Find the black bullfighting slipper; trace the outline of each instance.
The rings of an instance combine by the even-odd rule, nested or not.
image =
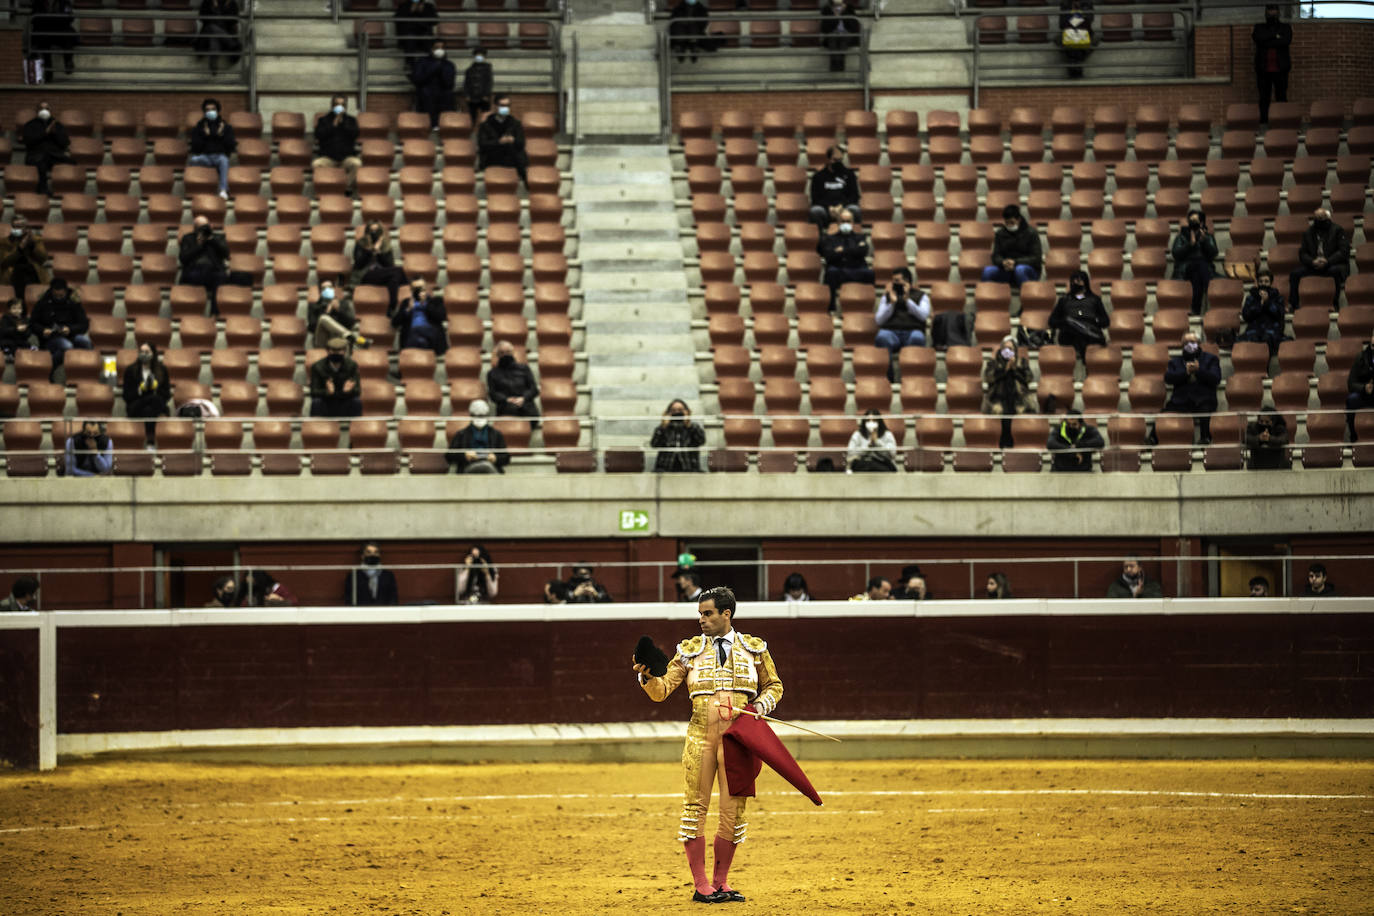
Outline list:
[[[715,896],[723,895],[723,902],[745,902],[746,898],[742,893],[732,889],[731,890],[717,889]]]
[[[702,893],[694,890],[692,901],[700,903],[713,904],[727,902],[731,899],[724,892],[716,891],[708,895]]]

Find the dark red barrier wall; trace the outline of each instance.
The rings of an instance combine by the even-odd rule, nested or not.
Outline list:
[[[242,626],[63,630],[59,642],[59,732],[72,733],[239,727],[375,726],[674,720],[683,717],[685,697],[654,705],[637,689],[627,663],[635,640],[645,631],[669,647],[688,629],[664,621],[579,623],[445,623],[406,625]],[[1228,716],[1344,717],[1367,714],[1374,702],[1374,616],[1328,615],[953,618],[760,621],[756,632],[768,639],[786,688],[783,715],[801,719]]]
[[[0,760],[17,767],[30,769],[37,768],[39,760],[38,735],[39,711],[39,632],[36,628],[31,630],[0,630]]]

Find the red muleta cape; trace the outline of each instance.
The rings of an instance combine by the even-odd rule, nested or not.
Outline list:
[[[820,796],[798,764],[766,722],[742,713],[723,734],[723,752],[728,791],[732,796],[756,796],[755,783],[764,762],[819,807],[823,804]],[[752,706],[745,706],[746,713],[755,711]]]

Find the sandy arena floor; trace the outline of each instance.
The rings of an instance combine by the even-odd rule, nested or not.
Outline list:
[[[674,839],[681,800],[677,765],[230,766],[126,760],[66,765],[52,775],[0,772],[0,910],[9,916],[69,914],[548,914],[696,912],[680,845]],[[1374,905],[1374,762],[1221,761],[1177,762],[882,761],[809,764],[807,771],[828,803],[819,810],[766,770],[750,809],[750,838],[737,855],[732,883],[750,899],[724,907],[736,914],[871,913],[1287,913],[1370,914]]]

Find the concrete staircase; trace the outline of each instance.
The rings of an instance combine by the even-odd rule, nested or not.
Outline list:
[[[570,54],[575,39],[577,49],[575,100],[576,124],[570,124],[570,131],[586,141],[607,143],[657,141],[660,134],[659,78],[654,27],[645,22],[642,6],[627,0],[619,0],[613,4],[578,8],[575,21],[564,29],[564,48]]]
[[[266,122],[276,111],[300,111],[310,113],[325,110],[330,93],[341,92],[354,97],[358,85],[356,56],[334,54],[349,50],[351,21],[336,23],[324,16],[325,0],[274,0],[258,9],[275,15],[296,14],[301,18],[260,19],[255,23],[258,53],[258,88],[261,95],[260,110]],[[318,56],[288,56],[282,52],[312,51],[329,52]]]

